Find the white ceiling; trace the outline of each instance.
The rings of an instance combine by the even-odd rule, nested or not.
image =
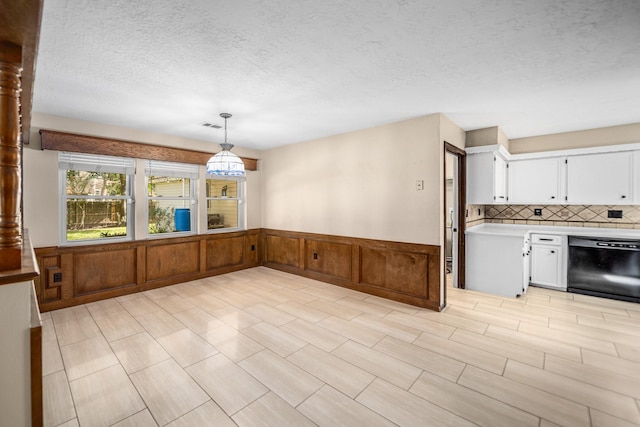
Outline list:
[[[264,149],[438,112],[442,112],[465,130],[500,125],[510,139],[521,137],[640,122],[640,0],[244,0],[232,1],[206,0],[45,0],[34,92],[34,111],[202,140],[221,141],[223,131],[198,126],[204,120],[223,124],[218,113],[230,111],[229,142],[247,148]]]

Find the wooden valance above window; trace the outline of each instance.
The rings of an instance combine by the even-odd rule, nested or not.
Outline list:
[[[205,165],[213,153],[191,150],[106,138],[41,129],[41,149],[46,150],[52,150],[116,156],[196,164]],[[241,157],[246,170],[253,171],[257,170],[257,159]]]

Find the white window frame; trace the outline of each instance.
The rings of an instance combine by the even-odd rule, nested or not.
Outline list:
[[[219,197],[206,197],[206,188],[205,191],[205,218],[207,218],[208,201],[213,200],[213,201],[228,200],[238,200],[238,213],[237,211],[238,222],[238,226],[234,227],[211,229],[208,228],[208,221],[205,220],[206,227],[205,232],[209,234],[230,232],[246,230],[245,193],[246,178],[243,176],[225,176],[206,174],[205,185],[206,187],[208,179],[216,180],[233,181],[237,182],[237,197],[222,199]]]
[[[135,175],[135,159],[122,157],[69,152],[59,152],[58,157],[59,181],[59,192],[61,196],[60,211],[60,241],[62,246],[114,243],[133,240],[135,235],[134,183]],[[126,200],[126,223],[127,235],[120,237],[106,237],[95,239],[67,240],[67,203],[69,199],[108,200]],[[126,175],[125,195],[68,195],[66,189],[66,174],[70,170],[97,172],[120,173]]]
[[[198,203],[197,186],[199,175],[199,169],[198,165],[174,162],[151,160],[145,160],[145,192],[145,234],[147,238],[163,238],[178,237],[197,233],[197,211]],[[176,231],[153,234],[149,232],[149,201],[154,200],[185,201],[185,197],[170,197],[166,196],[158,197],[150,197],[148,192],[149,176],[163,176],[177,178],[189,178],[189,199],[188,203],[190,211],[190,231]]]

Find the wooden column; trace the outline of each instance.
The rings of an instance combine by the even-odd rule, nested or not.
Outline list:
[[[15,45],[0,42],[0,271],[21,269],[22,250],[21,195],[22,188],[21,183],[22,176],[21,167],[21,136],[20,114],[21,70],[20,65],[22,61],[21,48]]]

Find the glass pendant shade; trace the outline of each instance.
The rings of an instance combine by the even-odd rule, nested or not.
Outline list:
[[[238,156],[231,152],[223,146],[223,150],[211,157],[208,161],[206,167],[206,173],[210,175],[223,176],[244,176],[245,172],[244,163]]]
[[[231,117],[231,114],[227,113],[221,113],[220,116],[224,119],[225,139],[223,144],[220,144],[222,150],[209,159],[206,165],[206,172],[208,175],[223,176],[245,176],[245,170],[243,161],[236,155],[230,151],[233,146],[234,145],[227,142],[227,119]]]

